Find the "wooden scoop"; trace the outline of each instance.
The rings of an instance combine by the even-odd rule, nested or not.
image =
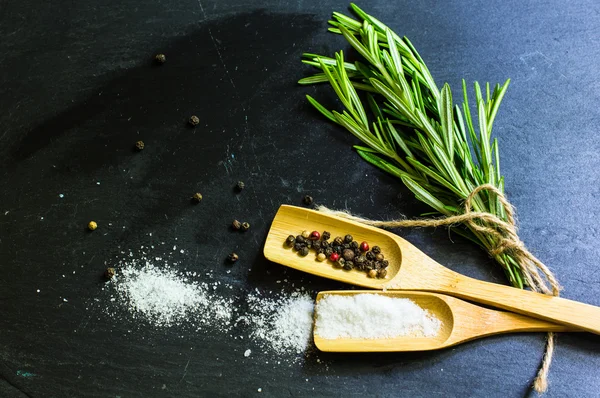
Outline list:
[[[338,295],[375,294],[398,298],[408,298],[442,322],[439,332],[434,337],[412,337],[408,336],[391,338],[375,339],[362,339],[350,338],[326,339],[321,337],[314,330],[314,342],[319,350],[329,352],[384,352],[423,351],[441,349],[471,340],[492,335],[515,332],[553,332],[575,331],[575,329],[533,318],[509,312],[495,311],[471,304],[456,298],[444,295],[432,293],[407,291],[401,291],[376,292],[364,291],[327,291],[319,293],[316,300],[317,304],[325,295]],[[319,315],[316,311],[315,318]]]
[[[469,278],[444,267],[426,255],[414,246],[400,237],[384,230],[368,226],[311,210],[282,204],[275,217],[265,243],[264,254],[267,259],[299,270],[339,281],[374,289],[399,290],[416,290],[443,293],[534,317],[600,334],[600,308],[590,305],[569,300]],[[363,271],[345,271],[333,268],[330,262],[318,262],[313,254],[302,258],[284,243],[289,234],[296,235],[305,230],[329,231],[333,237],[351,234],[355,240],[368,242],[371,246],[379,245],[389,263],[388,271],[386,279],[369,279]]]

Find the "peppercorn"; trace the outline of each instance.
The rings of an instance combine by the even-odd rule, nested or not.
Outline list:
[[[354,260],[356,264],[364,264],[366,261],[366,257],[363,255],[358,255],[360,256],[355,256],[355,258]]]
[[[344,258],[342,257],[340,257],[337,261],[338,264],[342,267],[344,266],[346,262]]]
[[[329,257],[334,253],[332,248],[331,247],[327,247],[329,248],[326,248],[324,253],[325,253],[327,257]]]
[[[383,260],[381,263],[382,268],[387,268],[389,265],[389,261],[387,260]]]
[[[139,151],[143,150],[145,145],[144,146],[144,142],[140,140],[135,143],[135,148]]]
[[[322,234],[321,239],[324,241],[328,241],[331,237],[331,236],[330,232],[324,231]]]
[[[228,259],[229,262],[234,263],[237,261],[238,261],[239,257],[235,252],[233,252],[229,254]]]
[[[317,231],[312,231],[310,234],[309,238],[312,240],[319,240],[321,236],[321,234]]]
[[[326,248],[332,247],[331,246],[330,242],[326,241],[323,241],[322,239],[321,243],[321,247]]]
[[[375,261],[374,264],[374,268],[377,269],[377,270],[382,268],[382,263],[378,261]]]
[[[295,243],[295,237],[293,235],[289,235],[286,240],[286,244],[289,246],[293,246]],[[238,223],[239,225],[239,220]],[[241,225],[240,226],[241,228]]]
[[[344,270],[350,271],[351,270],[354,268],[354,265],[352,261],[345,261],[344,265],[343,266]]]
[[[354,257],[354,252],[350,249],[345,249],[342,254],[343,258],[348,261],[349,260],[353,260],[355,256]]]
[[[377,273],[378,274],[376,270],[372,269],[367,272],[369,273],[367,273],[370,278],[374,278],[377,277]]]
[[[376,260],[381,262],[382,261],[384,260],[384,255],[382,253],[378,253],[376,256]]]
[[[115,273],[115,268],[110,267],[106,269],[104,274],[107,279],[112,279],[116,272]]]
[[[194,116],[191,116],[189,120],[189,124],[193,126],[197,126],[200,122],[199,118],[197,116],[193,115]]]
[[[195,203],[199,203],[201,202],[203,198],[201,193],[195,193],[192,198],[192,199]]]
[[[352,235],[348,234],[344,237],[344,242],[348,244],[353,241],[353,239]]]
[[[371,249],[374,254],[377,254],[381,253],[381,250],[379,246],[373,246],[373,248]]]
[[[320,250],[321,248],[321,242],[319,241],[313,241],[312,243],[312,247],[316,250]]]
[[[240,221],[236,220],[233,220],[232,224],[232,228],[235,230],[240,230],[242,225]],[[292,246],[294,242],[292,240],[291,244]],[[287,240],[289,243],[289,236]]]
[[[377,270],[377,277],[382,279],[386,277],[387,273],[387,270],[384,268]]]
[[[339,254],[334,252],[335,253],[332,253],[329,257],[329,258],[332,262],[336,262],[340,259],[340,255]]]
[[[303,230],[301,234],[303,238],[308,239],[309,239],[310,235],[310,232],[307,230]]]
[[[321,262],[325,261],[327,257],[326,256],[324,253],[319,253],[317,256],[317,260]]]
[[[294,250],[296,251],[300,251],[304,246],[305,248],[305,244],[301,243],[297,241],[296,242],[294,245]]]
[[[365,268],[369,270],[375,269],[374,268],[374,262],[371,260],[366,260],[365,263]]]
[[[340,246],[334,246],[333,249],[334,252],[341,255],[342,253],[343,248]]]
[[[343,243],[343,238],[338,236],[338,237],[335,238],[333,242],[334,245],[341,246],[344,242]]]
[[[90,221],[88,224],[88,229],[91,231],[93,231],[97,229],[97,223],[94,221]]]
[[[369,246],[367,242],[363,241],[360,245],[360,250],[364,252],[370,251],[369,250]]]
[[[164,64],[166,61],[166,56],[163,54],[157,54],[155,57],[155,61],[160,64]]]
[[[317,253],[318,254],[325,253],[325,249],[321,247],[322,248],[316,249]]]
[[[242,191],[245,187],[245,186],[244,182],[240,181],[238,181],[236,185],[236,189],[239,191]]]
[[[311,249],[313,245],[313,241],[307,240],[306,243],[305,243],[308,248]]]
[[[375,254],[372,252],[367,252],[366,254],[366,258],[369,260],[375,260]]]
[[[353,251],[355,255],[355,257],[359,257],[357,256],[361,255],[361,251],[358,249],[354,249]]]
[[[359,245],[359,243],[355,241],[351,241],[350,243],[350,247],[354,250],[354,249],[358,249]]]
[[[303,243],[305,243],[305,240],[303,236],[301,235],[297,235],[296,238],[296,242]]]
[[[249,230],[250,226],[251,225],[247,222],[243,222],[241,226],[241,230],[245,232],[245,231]]]
[[[308,255],[309,253],[309,248],[307,247],[303,247],[299,252],[300,255],[303,256],[303,257]]]
[[[333,261],[333,267],[339,269],[340,269],[344,266],[339,261],[335,261],[334,263]]]
[[[303,199],[304,204],[308,205],[312,205],[313,203],[313,198],[311,196],[307,195],[305,195]]]

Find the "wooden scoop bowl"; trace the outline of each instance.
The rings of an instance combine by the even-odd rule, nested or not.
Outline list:
[[[319,293],[316,300],[317,304],[325,295],[340,295],[375,294],[398,298],[408,298],[442,322],[438,334],[432,337],[413,337],[409,336],[379,339],[362,339],[350,338],[326,339],[321,337],[314,330],[314,342],[319,350],[329,352],[396,352],[437,350],[475,339],[498,334],[517,332],[545,332],[552,331],[557,332],[574,331],[573,328],[513,313],[492,310],[468,303],[459,299],[444,295],[424,292],[402,291],[374,292],[370,290],[360,291],[327,291]],[[315,319],[318,315],[318,306],[316,306]]]
[[[264,254],[267,259],[308,273],[372,289],[399,290],[416,290],[443,293],[553,322],[585,330],[600,335],[600,307],[492,283],[480,281],[460,274],[449,269],[436,262],[407,241],[396,235],[384,230],[368,226],[316,211],[287,205],[282,205],[275,216],[264,247]],[[288,234],[296,235],[304,230],[330,231],[333,237],[351,234],[355,240],[368,242],[371,246],[376,245],[380,246],[390,264],[386,279],[369,279],[364,272],[339,270],[332,267],[330,262],[318,262],[313,254],[302,258],[284,243]]]

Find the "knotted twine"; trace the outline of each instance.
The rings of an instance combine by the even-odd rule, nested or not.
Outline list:
[[[517,227],[514,215],[516,211],[501,191],[491,184],[484,184],[475,188],[469,195],[465,201],[463,214],[436,219],[424,219],[379,221],[367,219],[353,215],[345,211],[332,210],[324,206],[317,206],[319,211],[375,227],[395,228],[408,227],[428,227],[449,226],[455,224],[464,223],[474,230],[492,237],[495,245],[488,250],[490,254],[495,257],[505,253],[510,253],[520,267],[523,275],[532,290],[546,294],[558,296],[561,288],[557,280],[551,271],[527,249],[517,234]],[[472,200],[479,192],[484,190],[492,192],[497,196],[505,211],[507,222],[492,213],[472,211]],[[544,357],[533,386],[536,391],[541,393],[547,391],[547,378],[553,354],[555,342],[555,334],[549,331]]]

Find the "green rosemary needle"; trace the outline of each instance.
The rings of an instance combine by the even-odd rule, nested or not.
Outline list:
[[[303,62],[321,70],[314,75],[300,80],[299,84],[327,83],[332,87],[344,107],[343,111],[329,110],[307,94],[308,101],[327,118],[345,128],[365,144],[353,146],[364,160],[401,179],[417,198],[434,209],[436,214],[450,216],[462,213],[461,204],[477,186],[491,184],[504,192],[504,180],[500,172],[498,140],[491,138],[493,123],[510,80],[491,89],[489,83],[485,85],[485,93],[476,81],[474,85],[477,127],[471,114],[466,84],[463,79],[463,106],[454,105],[451,90],[448,84],[439,89],[424,62],[408,38],[401,38],[384,24],[352,3],[351,8],[358,20],[335,12],[331,21],[329,31],[342,35],[360,56],[361,60],[353,63],[347,62],[341,50],[332,57],[304,53]],[[473,211],[488,212],[506,220],[506,215],[500,201],[492,192],[480,191],[473,200]],[[511,284],[522,289],[524,280],[520,265],[508,252],[494,255],[495,260],[502,266]],[[493,237],[467,227],[453,229],[490,251],[497,245]]]

